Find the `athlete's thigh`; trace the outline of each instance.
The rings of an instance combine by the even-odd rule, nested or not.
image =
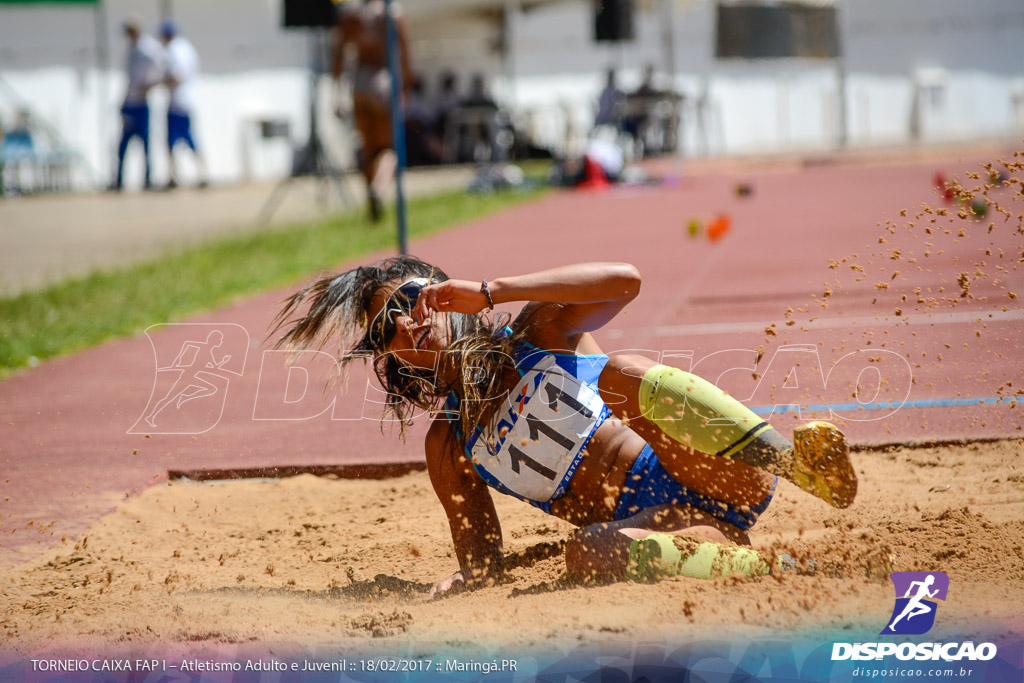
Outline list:
[[[602,397],[615,415],[628,421],[630,428],[641,436],[654,450],[663,466],[676,481],[691,490],[737,505],[753,505],[762,501],[771,491],[773,477],[740,462],[698,451],[671,437],[655,422],[641,415],[639,396],[642,379],[647,370],[658,364],[648,358],[641,356],[625,354],[611,357],[599,379],[599,389]]]
[[[629,426],[654,448],[663,464],[679,457],[690,459],[702,456],[710,458],[669,437],[657,423],[644,417],[639,398],[643,378],[646,372],[657,363],[643,356],[624,354],[610,357],[599,378],[599,390],[602,398],[616,416],[628,422]],[[690,487],[694,480],[680,482]]]
[[[598,386],[602,399],[619,419],[630,420],[640,416],[639,395],[643,376],[656,362],[643,356],[627,354],[623,354],[610,357],[599,378]]]

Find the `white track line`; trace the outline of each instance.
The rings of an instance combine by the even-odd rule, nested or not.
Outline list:
[[[1024,320],[1024,309],[1004,310],[989,310],[907,315],[902,316],[882,315],[871,317],[820,317],[812,321],[797,321],[793,328],[822,329],[841,328],[854,326],[867,327],[892,327],[959,324],[981,322],[996,322]],[[779,320],[708,323],[699,323],[684,325],[668,325],[628,330],[621,328],[608,329],[605,333],[609,339],[621,338],[628,333],[650,330],[655,337],[677,336],[682,337],[704,335],[750,333],[763,333],[766,327],[776,323],[778,332],[789,331],[785,326],[778,327]]]

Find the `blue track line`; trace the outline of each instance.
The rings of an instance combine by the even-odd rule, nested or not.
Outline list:
[[[818,404],[803,406],[792,405],[764,406],[750,407],[753,412],[761,414],[769,414],[773,412],[796,412],[807,411],[811,412],[836,410],[841,411],[864,410],[893,410],[903,408],[921,408],[965,406],[1008,403],[1018,400],[1014,397],[984,397],[980,398],[945,398],[908,401],[902,403],[890,402],[861,403],[855,402],[835,404]]]

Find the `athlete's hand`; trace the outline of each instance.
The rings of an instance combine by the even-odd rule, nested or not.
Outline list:
[[[460,571],[441,581],[431,588],[429,595],[432,597],[437,597],[446,594],[454,594],[462,591],[465,587],[465,582],[461,571]]]
[[[488,307],[488,301],[486,296],[481,290],[481,283],[477,282],[453,279],[431,285],[423,289],[418,298],[412,317],[419,322],[430,316],[430,311],[451,312],[470,314],[478,313]]]

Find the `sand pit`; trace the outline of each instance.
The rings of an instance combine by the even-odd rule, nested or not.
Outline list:
[[[126,500],[82,535],[0,574],[0,631],[8,654],[20,655],[65,649],[101,648],[105,652],[171,645],[270,651],[282,656],[315,648],[370,651],[474,651],[496,647],[534,649],[613,639],[684,641],[717,635],[741,638],[850,629],[880,630],[894,605],[887,561],[897,570],[941,570],[950,576],[950,590],[935,630],[970,634],[980,628],[1007,633],[1019,630],[1024,586],[1024,441],[856,453],[853,459],[862,481],[860,497],[852,508],[838,512],[785,482],[752,536],[757,548],[784,547],[800,557],[818,557],[820,573],[814,576],[783,575],[744,581],[671,579],[656,583],[569,587],[562,584],[561,546],[572,527],[511,498],[494,494],[513,566],[507,583],[443,599],[431,599],[425,591],[456,568],[447,523],[424,472],[382,481],[339,480],[305,475],[285,479],[198,483],[180,480],[157,484]]]

